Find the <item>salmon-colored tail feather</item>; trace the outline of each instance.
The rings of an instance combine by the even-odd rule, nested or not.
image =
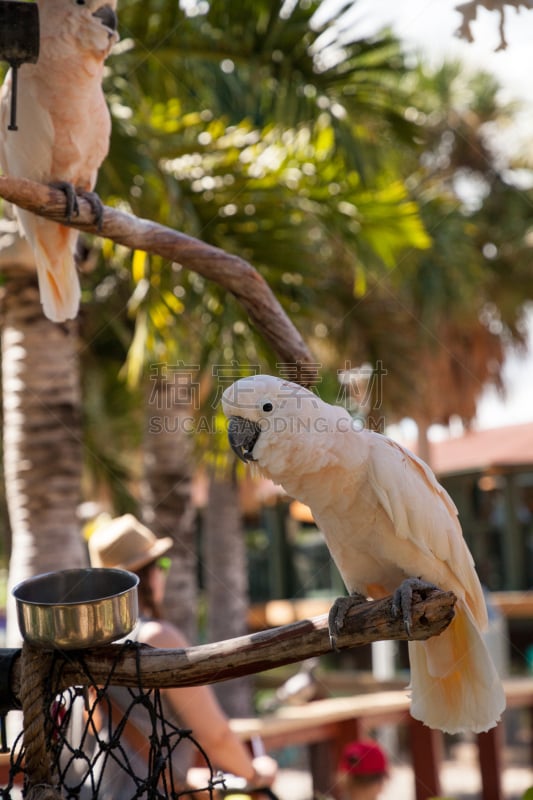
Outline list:
[[[430,727],[453,733],[470,730],[478,733],[488,730],[497,724],[505,707],[505,697],[500,678],[489,654],[484,640],[467,606],[459,600],[456,609],[456,616],[448,628],[440,635],[423,642],[409,642],[412,698],[411,715]]]
[[[36,236],[33,243],[39,283],[40,296],[44,314],[52,321],[59,322],[75,318],[78,314],[81,294],[79,281],[76,268],[74,254],[78,232],[59,225],[52,225],[56,230],[52,231],[48,230],[46,240],[41,236]]]

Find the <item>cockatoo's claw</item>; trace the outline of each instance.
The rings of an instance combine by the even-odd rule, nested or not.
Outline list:
[[[80,194],[90,205],[93,212],[97,229],[99,233],[102,228],[104,210],[104,206],[100,198],[97,193],[88,191]]]
[[[71,221],[73,216],[79,216],[79,207],[75,188],[72,184],[66,181],[55,181],[49,184],[51,186],[58,189],[64,193],[66,198],[66,207],[65,216],[67,221]]]
[[[89,191],[83,191],[77,192],[71,183],[64,181],[58,181],[50,184],[52,186],[64,192],[66,199],[66,210],[65,215],[67,220],[71,221],[73,216],[79,216],[79,212],[78,195],[84,198],[89,204],[94,215],[97,230],[101,232],[104,209],[103,203],[95,192]]]
[[[411,635],[412,616],[411,612],[413,596],[416,591],[422,594],[436,589],[436,586],[419,578],[412,577],[404,580],[400,586],[394,591],[391,610],[393,615],[396,617],[402,616],[405,629],[409,638]]]
[[[356,592],[348,596],[339,597],[334,602],[329,612],[328,619],[328,624],[331,646],[333,650],[337,650],[336,643],[336,639],[344,625],[345,618],[349,610],[356,605],[367,602],[367,598],[361,594]]]

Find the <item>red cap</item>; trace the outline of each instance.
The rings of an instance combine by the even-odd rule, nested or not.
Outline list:
[[[339,765],[339,771],[356,776],[386,775],[388,771],[388,763],[385,754],[379,745],[372,741],[357,741],[349,744],[344,748]]]

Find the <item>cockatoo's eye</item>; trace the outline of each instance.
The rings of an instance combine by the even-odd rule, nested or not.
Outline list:
[[[261,407],[263,412],[268,413],[272,411],[274,407],[272,402],[268,401],[264,401]]]
[[[79,5],[79,6],[86,5],[86,0],[74,0],[74,4]]]

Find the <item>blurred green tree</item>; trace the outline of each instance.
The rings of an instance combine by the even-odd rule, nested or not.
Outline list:
[[[291,315],[312,316],[314,295],[306,286],[306,275],[325,275],[339,261],[360,287],[365,284],[366,262],[374,263],[376,271],[391,269],[406,247],[429,247],[429,239],[395,161],[386,150],[397,138],[406,144],[415,127],[405,120],[405,99],[398,80],[405,70],[398,43],[388,36],[366,41],[343,29],[337,18],[315,23],[324,3],[271,3],[266,1],[235,6],[224,2],[190,5],[188,12],[156,3],[130,3],[121,14],[122,50],[111,63],[107,92],[114,117],[112,154],[101,173],[100,188],[111,202],[126,203],[130,209],[193,233],[206,241],[243,255],[261,270]],[[131,386],[147,381],[150,393],[160,400],[172,393],[167,374],[155,375],[154,365],[179,366],[198,365],[201,385],[211,386],[208,407],[219,388],[216,367],[233,362],[245,365],[275,364],[276,356],[254,337],[250,324],[234,301],[196,275],[138,252],[132,258],[129,321],[119,323],[134,330],[125,368]],[[179,545],[179,568],[173,571],[176,601],[171,600],[174,619],[190,633],[195,576],[192,558],[196,550],[190,508],[178,507],[190,493],[190,467],[180,422],[196,410],[166,406],[162,421],[151,408],[146,422],[144,483],[149,493],[144,516],[159,534],[173,533]],[[114,304],[108,288],[120,278],[95,272],[93,304],[103,295]],[[232,615],[226,606],[210,633],[221,639]],[[219,524],[215,540],[220,553],[226,553],[235,530],[222,531]],[[240,584],[234,576],[217,575],[216,581],[230,587]],[[218,496],[235,503],[230,487]],[[120,259],[120,249],[113,250],[111,259]],[[234,594],[238,607],[243,608],[242,598]],[[124,281],[116,296],[123,299]]]

